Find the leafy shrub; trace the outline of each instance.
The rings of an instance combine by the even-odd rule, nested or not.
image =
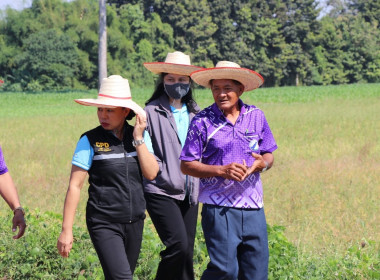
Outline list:
[[[38,92],[36,91],[41,91],[43,90],[43,86],[40,84],[38,80],[33,80],[27,84],[26,89],[27,91]]]
[[[4,90],[14,92],[22,92],[23,90],[22,85],[19,83],[13,83],[9,84],[5,86],[4,85]]]
[[[40,213],[38,209],[32,212],[27,211],[26,220],[28,226],[24,237],[14,242],[9,233],[11,226],[10,222],[11,220],[11,215],[1,219],[0,226],[0,275],[9,279],[102,279],[103,275],[95,250],[93,249],[91,241],[86,229],[75,226],[73,232],[75,240],[72,251],[69,258],[65,259],[59,255],[56,246],[57,239],[61,229],[62,215],[55,214],[50,212],[42,213]]]
[[[73,231],[75,241],[69,258],[65,259],[60,256],[56,248],[56,243],[61,229],[62,215],[49,212],[42,213],[37,209],[33,211],[27,211],[26,219],[28,227],[25,236],[15,242],[12,238],[11,227],[11,214],[0,218],[0,276],[4,279],[104,279],[101,267],[96,253],[92,245],[87,229],[83,226],[74,226]],[[343,256],[326,256],[306,254],[300,255],[295,246],[286,239],[284,232],[284,227],[268,225],[268,231],[270,255],[269,266],[269,279],[376,279],[380,279],[380,250],[375,255],[376,242],[370,241],[363,241],[357,245],[351,246]],[[157,235],[151,220],[147,218],[145,222],[144,235],[139,261],[134,276],[134,280],[146,280],[154,279],[160,257],[159,253],[164,248]],[[209,259],[200,224],[198,222],[194,253],[194,262],[195,278],[199,279],[207,265]]]
[[[366,242],[362,241],[360,245],[352,245],[343,256],[336,255],[331,255],[325,256],[308,254],[300,255],[296,247],[287,240],[284,234],[285,227],[268,225],[268,234],[270,255],[269,268],[269,279],[346,279],[380,279],[380,250],[377,255],[372,252],[376,250],[376,243],[372,241]]]

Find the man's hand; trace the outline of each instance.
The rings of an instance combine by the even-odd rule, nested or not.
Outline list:
[[[17,234],[18,235],[13,236],[13,239],[18,239],[24,235],[26,227],[26,225],[23,212],[19,210],[17,210],[14,212],[14,216],[12,222],[13,223],[12,230],[14,232],[16,232],[18,226],[19,230]]]
[[[246,165],[237,163],[231,163],[227,165],[221,167],[222,169],[221,171],[222,175],[221,175],[223,178],[230,179],[237,181],[241,181],[245,179],[247,171],[247,169]]]
[[[270,168],[270,167],[273,162],[273,157],[271,153],[263,154],[268,157],[269,161],[265,160],[263,156],[252,152],[252,157],[256,158],[252,166],[250,167],[247,166],[245,160],[243,160],[244,165],[247,167],[247,176],[255,172],[260,172],[264,169],[266,168]]]

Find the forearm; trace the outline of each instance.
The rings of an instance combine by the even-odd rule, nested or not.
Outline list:
[[[79,202],[80,196],[80,188],[70,186],[67,192],[64,205],[63,216],[62,230],[67,230],[71,231],[73,226],[75,214]]]
[[[145,144],[142,144],[138,146],[137,145],[136,149],[139,160],[140,166],[144,177],[149,180],[153,180],[157,175],[159,168],[157,161],[153,154],[151,154]]]
[[[271,168],[274,162],[274,157],[272,153],[266,153],[262,155],[263,159],[267,164],[267,170]]]
[[[63,216],[62,230],[70,230],[71,232],[73,226],[75,214],[79,202],[80,196],[80,192],[87,174],[87,171],[78,167],[74,165],[72,167],[71,173],[68,190],[67,191],[64,205]]]
[[[18,193],[11,176],[10,176],[9,172],[3,173],[5,174],[0,175],[0,193],[3,198],[12,210],[16,208],[21,206],[19,200]]]
[[[181,161],[181,170],[184,174],[189,175],[195,177],[202,178],[219,176],[223,176],[225,173],[223,166],[215,165],[210,165],[204,164],[198,161]]]

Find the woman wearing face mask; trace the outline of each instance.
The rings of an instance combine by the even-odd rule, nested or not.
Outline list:
[[[144,63],[145,67],[152,72],[160,75],[155,91],[146,104],[145,110],[147,114],[147,129],[144,134],[144,139],[149,151],[155,155],[160,167],[157,177],[151,181],[144,179],[143,183],[148,212],[161,240],[166,247],[161,253],[161,258],[156,275],[156,280],[170,280],[174,279],[183,280],[194,279],[193,262],[193,253],[198,211],[198,192],[199,182],[196,178],[184,175],[181,171],[179,157],[186,138],[190,121],[200,109],[193,99],[191,85],[190,73],[203,68],[191,65],[189,56],[181,52],[174,52],[167,55],[165,62]]]

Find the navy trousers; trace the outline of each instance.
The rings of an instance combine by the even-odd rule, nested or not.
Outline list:
[[[205,240],[209,255],[210,261],[202,276],[201,280],[264,280],[268,278],[268,267],[269,255],[267,229],[264,209],[247,209],[223,207],[204,204],[202,211],[202,224]]]

